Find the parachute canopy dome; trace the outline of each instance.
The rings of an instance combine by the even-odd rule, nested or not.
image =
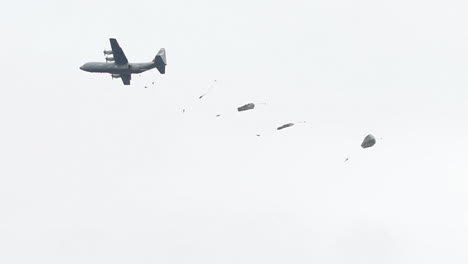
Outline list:
[[[255,104],[251,103],[247,104],[237,108],[237,109],[239,112],[242,111],[250,110],[255,108]]]
[[[294,125],[294,123],[288,123],[286,124],[285,124],[277,128],[277,130],[280,130],[285,128],[290,127]]]
[[[361,145],[362,148],[366,148],[371,147],[374,145],[375,145],[376,141],[375,137],[372,135],[370,134],[366,136],[363,141]]]

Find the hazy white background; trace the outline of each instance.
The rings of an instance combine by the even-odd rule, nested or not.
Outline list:
[[[14,1],[3,4],[0,11],[1,55],[0,124],[0,263],[114,263],[203,263],[468,263],[468,103],[468,3],[464,1],[403,0],[381,1],[362,0],[272,1],[113,1]],[[103,61],[102,50],[109,47],[108,37],[116,37],[131,62],[151,61],[161,46],[167,49],[167,75],[159,75],[154,71],[134,76],[129,88],[106,74],[89,74],[78,69],[86,61]],[[384,139],[365,151],[358,146],[368,133]],[[269,102],[254,111],[237,113],[235,108],[248,102]],[[278,131],[274,129],[281,124],[303,120],[309,123]],[[201,101],[196,100],[216,78],[218,85]]]

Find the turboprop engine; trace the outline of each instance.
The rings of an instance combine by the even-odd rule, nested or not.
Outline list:
[[[104,55],[109,55],[113,54],[113,51],[111,50],[105,50],[103,51]]]
[[[111,74],[113,80],[115,78],[120,78],[121,77],[120,74]]]

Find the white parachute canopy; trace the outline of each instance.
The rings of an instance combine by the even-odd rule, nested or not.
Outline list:
[[[376,141],[375,137],[371,134],[370,134],[366,136],[363,141],[361,145],[362,148],[368,148],[373,146],[374,144],[375,146]]]

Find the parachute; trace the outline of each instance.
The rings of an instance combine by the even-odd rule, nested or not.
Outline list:
[[[365,149],[366,148],[373,147],[371,146],[375,145],[376,141],[375,137],[372,135],[370,134],[366,136],[363,141],[361,145],[361,147]]]
[[[253,109],[255,108],[255,104],[253,103],[250,103],[246,104],[242,106],[237,108],[237,109],[239,112]]]
[[[277,130],[279,130],[290,127],[294,125],[294,123],[289,123],[285,124],[277,128]]]

